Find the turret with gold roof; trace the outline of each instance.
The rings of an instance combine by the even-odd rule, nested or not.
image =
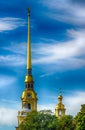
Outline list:
[[[20,111],[18,111],[18,127],[16,127],[16,130],[19,130],[19,126],[24,119],[25,119],[26,115],[30,113],[32,111],[37,111],[37,96],[34,90],[34,82],[32,74],[32,68],[31,53],[31,49],[30,34],[30,10],[28,7],[28,37],[27,52],[27,73],[25,79],[25,89],[22,94],[21,101],[22,99],[22,110]]]
[[[55,112],[56,117],[59,117],[60,119],[60,117],[65,115],[65,111],[66,111],[64,104],[62,103],[63,95],[62,97],[61,87],[60,89],[60,93],[58,97],[58,104],[56,105]]]

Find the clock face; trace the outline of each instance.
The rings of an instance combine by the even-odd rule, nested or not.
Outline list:
[[[27,98],[31,98],[32,97],[31,93],[28,93],[27,96]]]

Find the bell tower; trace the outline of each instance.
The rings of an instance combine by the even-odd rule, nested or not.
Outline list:
[[[60,93],[58,97],[58,104],[56,105],[55,112],[56,117],[60,118],[60,117],[65,115],[65,111],[66,111],[65,107],[62,102],[63,97],[62,94],[61,90],[60,88]]]
[[[16,130],[19,130],[19,126],[24,119],[25,119],[26,115],[30,113],[32,111],[37,111],[37,95],[34,90],[34,82],[32,74],[32,68],[31,53],[31,44],[30,40],[31,42],[30,37],[30,10],[28,7],[28,36],[27,51],[27,73],[25,79],[25,89],[22,93],[22,98],[21,96],[22,104],[22,110],[20,111],[18,111],[18,117],[17,115],[18,119],[18,127],[16,127]]]

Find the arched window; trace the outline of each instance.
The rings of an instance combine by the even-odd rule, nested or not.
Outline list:
[[[31,88],[33,89],[33,84],[31,84]]]
[[[25,108],[30,111],[31,109],[31,104],[29,103],[25,105]]]
[[[62,110],[59,110],[59,116],[63,115],[62,114]]]
[[[26,85],[26,88],[30,89],[30,84],[28,82]]]
[[[28,109],[31,110],[31,105],[32,104],[28,103]]]
[[[30,84],[28,84],[28,90],[30,88]]]

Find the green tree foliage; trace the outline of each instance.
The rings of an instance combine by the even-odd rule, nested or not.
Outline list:
[[[69,115],[63,116],[59,118],[58,118],[54,115],[53,114],[50,110],[43,110],[39,112],[34,111],[34,112],[29,113],[25,119],[21,124],[19,128],[21,129],[19,130],[85,130],[85,104],[83,104],[80,111],[76,116],[74,119],[71,115]]]
[[[68,115],[69,116],[64,116],[59,119],[54,115],[53,115],[51,111],[48,110],[44,111],[46,110],[38,112],[33,112],[29,113],[27,117],[25,119],[20,126],[20,130],[74,130],[73,117]]]
[[[21,127],[20,125],[21,130],[56,130],[56,124],[58,121],[58,119],[53,115],[41,112],[32,112],[30,113],[29,113],[25,120],[22,122]]]
[[[81,110],[80,111],[74,119],[74,121],[76,125],[76,130],[85,130],[85,104],[81,105]]]
[[[75,126],[73,122],[73,117],[70,115],[65,115],[67,116],[62,116],[59,120],[58,130],[74,130],[75,128]]]

